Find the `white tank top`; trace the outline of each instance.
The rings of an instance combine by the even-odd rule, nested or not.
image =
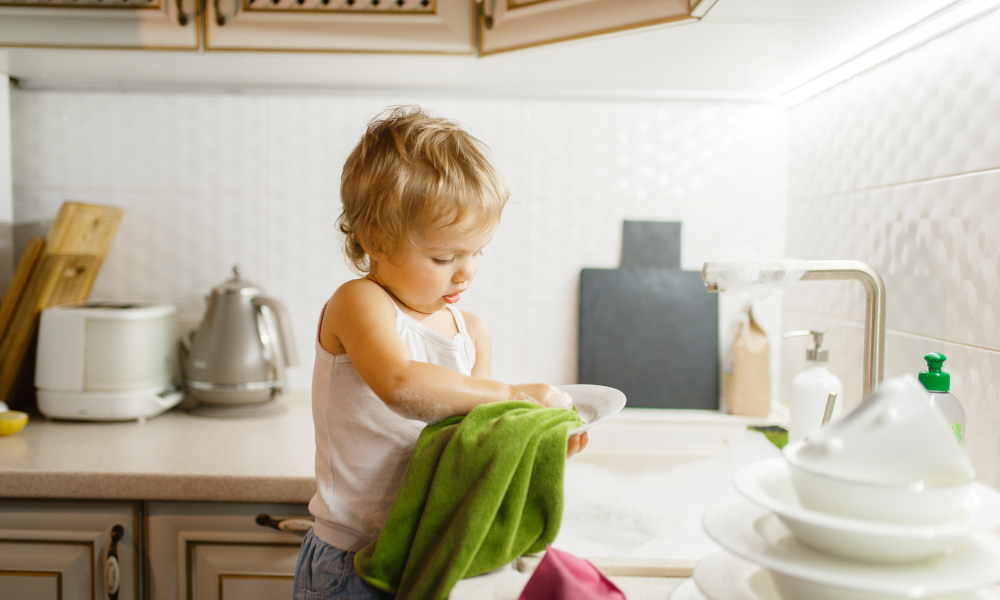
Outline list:
[[[309,504],[309,510],[316,520],[313,533],[327,544],[348,551],[357,551],[377,539],[397,493],[417,439],[427,423],[404,417],[390,409],[362,379],[346,354],[334,355],[321,346],[317,330],[315,362],[312,387],[312,406],[315,430],[316,452],[315,466],[317,491]],[[412,360],[440,365],[469,376],[476,359],[475,348],[460,311],[448,305],[460,333],[450,339],[428,328],[396,308],[397,330]]]

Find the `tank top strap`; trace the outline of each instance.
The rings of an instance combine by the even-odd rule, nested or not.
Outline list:
[[[387,293],[387,297],[391,300],[390,301],[393,305],[396,312],[397,318],[406,316],[395,301],[392,296],[392,295]]]
[[[447,307],[451,312],[455,320],[457,326],[460,333],[469,336],[466,326],[463,315],[461,314],[461,310],[454,306],[448,305]]]

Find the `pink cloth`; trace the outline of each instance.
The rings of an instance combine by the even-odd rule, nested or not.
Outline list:
[[[543,558],[520,595],[518,600],[626,600],[625,595],[590,562],[554,548],[549,545]]]

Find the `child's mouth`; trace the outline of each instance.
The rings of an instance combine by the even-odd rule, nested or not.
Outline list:
[[[461,292],[457,292],[450,295],[446,295],[442,297],[444,301],[448,304],[453,304],[459,301],[461,296]]]

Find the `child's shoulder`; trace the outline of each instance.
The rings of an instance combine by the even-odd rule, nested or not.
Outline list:
[[[340,329],[365,321],[380,321],[386,318],[394,319],[395,309],[386,292],[375,282],[365,278],[361,278],[346,282],[337,289],[327,302],[320,327],[320,342],[326,350],[334,354],[341,354],[346,352],[339,339]]]
[[[391,307],[391,301],[385,291],[375,282],[370,279],[362,277],[345,282],[337,289],[327,302],[327,307],[334,310],[376,306],[383,304]]]
[[[467,329],[470,335],[475,339],[484,335],[489,335],[489,330],[485,320],[478,316],[465,310],[460,310]]]

